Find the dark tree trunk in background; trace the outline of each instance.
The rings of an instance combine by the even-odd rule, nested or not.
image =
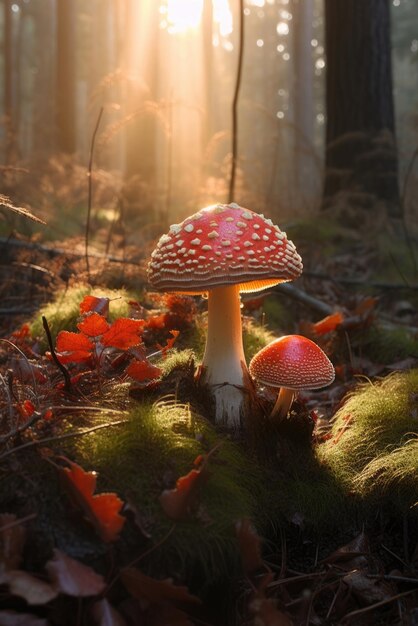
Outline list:
[[[390,37],[390,11],[389,0],[325,0],[325,34],[327,65],[326,78],[326,98],[327,118],[326,141],[326,170],[324,194],[326,202],[341,191],[356,192],[384,201],[393,217],[400,216],[397,157],[395,140]]]
[[[75,24],[76,7],[75,0],[57,0],[56,5],[57,17],[56,40],[57,50],[56,103],[57,146],[60,151],[67,153],[73,153],[76,149],[76,109],[75,105],[76,99],[75,67],[76,57]]]
[[[14,114],[14,66],[13,64],[14,60],[13,49],[12,2],[11,0],[4,0],[3,6],[4,14],[4,84],[4,98],[3,102],[5,122],[6,137],[5,148],[5,160],[8,164],[13,158],[14,148],[16,144],[16,132]]]
[[[302,194],[308,201],[312,195],[312,190],[314,179],[317,175],[314,160],[314,93],[312,45],[314,11],[313,0],[293,0],[291,6],[293,17],[293,37],[294,45],[293,49],[294,67],[293,87],[294,91],[294,116],[295,126],[294,149],[294,159],[295,181]]]

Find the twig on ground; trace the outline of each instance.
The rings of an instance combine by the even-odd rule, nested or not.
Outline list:
[[[344,623],[363,614],[385,605],[395,601],[412,593],[417,590],[413,589],[408,591],[398,594],[386,599],[376,603],[360,609],[358,609],[347,614],[342,617],[340,623]]]
[[[86,429],[61,435],[53,436],[37,440],[30,441],[14,448],[0,455],[0,461],[4,460],[7,457],[22,451],[22,450],[56,441],[59,441],[79,436],[83,436],[101,429],[122,425],[128,422],[128,420],[120,420],[103,424],[102,424]]]
[[[55,363],[63,375],[64,379],[64,388],[66,392],[71,393],[73,390],[73,386],[71,382],[71,378],[69,372],[65,367],[59,360],[55,352],[49,327],[46,317],[42,315],[42,321],[45,332],[47,337],[48,343],[50,349],[51,355]]]
[[[21,518],[17,519],[11,522],[0,527],[0,532],[3,532],[12,528],[20,525],[37,517],[37,513],[33,513]]]
[[[324,315],[329,315],[335,311],[331,306],[300,289],[291,284],[284,283],[277,286],[272,292],[276,295],[282,293],[306,305]]]

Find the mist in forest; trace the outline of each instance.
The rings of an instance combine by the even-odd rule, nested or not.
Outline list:
[[[348,184],[325,175],[325,166],[334,176],[335,166],[326,147],[336,139],[330,132],[336,117],[329,100],[341,97],[326,85],[328,59],[334,59],[332,32],[338,40],[343,28],[349,45],[355,28],[342,13],[333,16],[321,0],[132,0],[3,0],[1,13],[2,69],[1,130],[2,192],[19,204],[32,207],[49,223],[45,236],[60,238],[82,232],[86,220],[88,168],[91,164],[93,228],[108,230],[123,225],[133,239],[140,232],[158,233],[163,225],[182,219],[202,205],[229,201],[231,175],[234,168],[233,200],[286,223],[317,213],[324,205],[324,191],[339,192]],[[392,167],[392,190],[381,192],[392,203],[402,196],[404,216],[416,224],[413,187],[416,182],[415,152],[418,132],[415,109],[417,103],[418,13],[413,0],[394,0],[390,4],[390,81],[385,83],[393,97],[394,120],[388,140],[373,137],[367,150],[397,148]],[[360,98],[370,99],[361,79],[362,67],[353,43],[352,82]],[[343,123],[341,132],[385,132],[392,121],[384,118],[380,128],[355,128]],[[366,125],[379,117],[372,110]],[[6,233],[14,226],[9,222],[2,227]],[[385,58],[386,52],[379,48],[377,58]],[[335,102],[334,112],[345,108]],[[352,167],[344,163],[341,172]]]

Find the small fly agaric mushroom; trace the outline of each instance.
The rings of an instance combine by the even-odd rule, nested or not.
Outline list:
[[[252,359],[249,366],[250,375],[260,383],[268,387],[281,388],[270,416],[279,420],[286,416],[290,408],[296,391],[304,389],[316,389],[330,385],[334,381],[335,373],[333,365],[321,348],[308,338],[298,335],[287,335],[273,341],[258,352]]]
[[[185,219],[182,223],[171,226],[168,234],[161,237],[152,255],[148,270],[149,282],[159,290],[193,295],[208,294],[208,330],[206,346],[200,373],[200,382],[209,386],[215,402],[215,422],[224,424],[229,428],[238,429],[246,412],[244,394],[251,395],[251,380],[248,374],[243,348],[240,303],[240,292],[254,292],[298,277],[302,270],[302,263],[294,245],[279,228],[263,216],[233,203],[228,205],[221,204],[210,206]]]

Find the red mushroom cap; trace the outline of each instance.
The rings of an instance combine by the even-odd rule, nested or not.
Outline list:
[[[250,362],[249,369],[251,375],[262,384],[272,387],[282,387],[292,389],[314,389],[323,387],[332,383],[335,377],[335,371],[331,362],[319,346],[306,337],[297,335],[288,335],[275,340],[259,351]]]
[[[302,261],[294,245],[280,229],[263,216],[233,203],[228,205],[221,204],[208,207],[185,219],[182,223],[171,226],[168,234],[161,237],[152,255],[148,270],[149,282],[159,290],[200,294],[216,287],[239,284],[241,292],[258,291],[279,283],[289,281],[298,277],[302,271]]]

